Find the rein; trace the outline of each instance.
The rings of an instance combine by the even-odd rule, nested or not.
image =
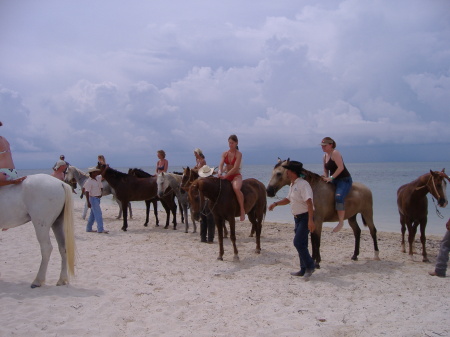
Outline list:
[[[437,190],[435,183],[434,178],[432,174],[430,174],[430,177],[425,185],[420,187],[416,187],[415,190],[419,190],[423,188],[428,187],[428,185],[430,181],[431,180],[433,184],[434,185],[432,185],[436,194],[439,199],[440,197],[440,195],[438,191]],[[430,193],[433,193],[429,190],[431,189],[428,189]]]
[[[438,191],[437,190],[435,183],[434,178],[432,174],[430,174],[430,177],[425,185],[420,187],[415,188],[415,190],[419,190],[425,187],[428,187],[430,180],[432,181],[433,185],[432,185],[437,196],[440,198],[440,195]],[[444,217],[440,211],[439,211],[434,197],[432,192],[428,189],[432,196],[431,195],[433,203],[434,204],[436,213],[439,218],[443,219]]]

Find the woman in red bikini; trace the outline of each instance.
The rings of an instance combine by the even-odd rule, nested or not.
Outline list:
[[[242,154],[239,150],[238,145],[238,139],[236,135],[232,135],[228,138],[229,150],[224,152],[221,157],[218,173],[219,178],[229,180],[231,183],[239,204],[240,206],[240,221],[245,221],[244,197],[241,191],[242,183],[242,176],[240,172],[242,159]]]

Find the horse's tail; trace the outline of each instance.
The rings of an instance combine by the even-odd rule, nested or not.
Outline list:
[[[70,186],[64,183],[61,185],[63,185],[65,192],[64,217],[64,232],[65,240],[66,258],[68,269],[69,276],[75,276],[75,251],[76,251],[74,235],[74,222],[73,209],[72,192]]]

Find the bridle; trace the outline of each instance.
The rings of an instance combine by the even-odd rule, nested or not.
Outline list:
[[[436,213],[439,218],[443,219],[444,217],[438,209],[435,199],[433,196],[433,194],[429,187],[430,179],[432,182],[432,186],[437,196],[437,199],[440,199],[441,197],[437,189],[433,174],[430,173],[430,177],[427,182],[424,186],[416,187],[415,190],[419,190],[423,188],[427,187],[432,196],[432,200],[435,207]],[[445,181],[443,178],[443,182],[445,183]]]

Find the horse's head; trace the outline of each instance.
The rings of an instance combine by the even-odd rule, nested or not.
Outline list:
[[[278,161],[274,168],[272,172],[272,175],[267,186],[266,190],[267,196],[272,197],[274,197],[279,190],[285,185],[289,185],[290,181],[287,175],[287,170],[286,169],[282,167],[282,164],[288,163],[290,159],[288,158],[287,160],[283,161],[279,158],[278,157]]]
[[[162,172],[157,175],[157,194],[159,198],[161,198],[163,197],[166,190],[169,186],[169,182],[164,172]]]
[[[185,191],[188,192],[189,188],[193,181],[199,178],[197,171],[194,169],[190,169],[189,167],[185,167],[183,171],[180,188]]]
[[[199,186],[200,180],[196,179],[190,186],[188,190],[188,197],[190,205],[191,212],[195,220],[199,221],[200,219],[200,210],[202,209],[202,205],[205,203],[204,198],[199,188]]]
[[[430,177],[427,182],[426,186],[428,190],[434,197],[437,201],[438,205],[443,208],[447,206],[448,200],[446,194],[445,168],[441,171],[434,171],[430,170]]]

